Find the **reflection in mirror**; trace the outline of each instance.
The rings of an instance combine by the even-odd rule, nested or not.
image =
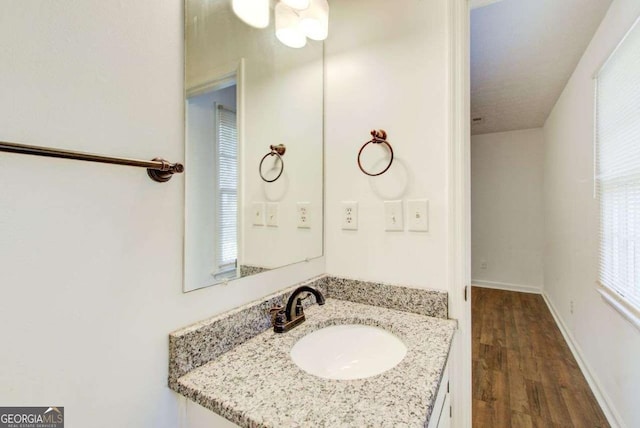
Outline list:
[[[238,158],[237,153],[236,85],[234,81],[230,86],[221,85],[199,94],[187,94],[186,113],[188,134],[187,157],[190,163],[189,174],[189,224],[187,228],[187,240],[197,246],[188,255],[190,263],[194,266],[207,266],[214,262],[210,268],[199,272],[202,277],[190,279],[199,282],[210,282],[210,275],[219,280],[236,277],[237,245]],[[197,274],[197,270],[189,272]]]
[[[185,4],[185,114],[186,132],[184,290],[188,291],[322,256],[323,112],[323,47],[321,42],[310,41],[303,49],[293,49],[285,46],[275,38],[272,15],[270,26],[264,29],[251,28],[236,17],[232,10],[230,0],[187,0]]]

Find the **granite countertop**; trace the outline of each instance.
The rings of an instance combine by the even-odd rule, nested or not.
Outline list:
[[[271,330],[267,330],[179,377],[171,384],[174,390],[239,425],[245,427],[423,427],[427,425],[433,407],[456,327],[455,321],[331,298],[327,298],[325,306],[314,305],[305,310],[306,321],[285,334],[276,334]],[[289,353],[293,345],[306,334],[327,326],[340,324],[362,324],[380,327],[397,335],[407,345],[407,355],[397,366],[381,374],[366,379],[350,380],[328,380],[303,372],[291,359]]]

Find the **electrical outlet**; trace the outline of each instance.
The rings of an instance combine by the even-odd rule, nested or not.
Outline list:
[[[297,227],[300,228],[307,228],[305,229],[311,228],[311,223],[310,210],[311,204],[308,202],[297,202]]]
[[[252,205],[252,224],[256,226],[265,226],[264,212],[265,214],[265,203],[255,202]]]
[[[398,201],[384,201],[385,217],[385,231],[400,231],[404,230],[403,218],[402,201],[398,199]]]
[[[270,203],[266,204],[266,222],[267,226],[273,227],[277,227],[278,225],[278,203]]]
[[[409,231],[413,231],[428,232],[428,228],[429,224],[428,219],[428,200],[410,200],[407,202],[408,208],[408,220],[409,224],[408,227]]]
[[[481,261],[480,268],[486,270],[488,268],[488,264],[487,261],[483,261],[485,260]]]
[[[342,202],[342,230],[358,230],[358,202]]]
[[[574,302],[572,299],[570,302],[570,313],[573,314],[574,312]]]

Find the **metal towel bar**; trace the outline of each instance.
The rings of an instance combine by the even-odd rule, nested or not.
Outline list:
[[[58,149],[6,142],[0,141],[0,152],[6,152],[33,155],[86,161],[113,164],[147,168],[147,171],[150,178],[158,182],[165,182],[169,180],[174,173],[182,173],[185,167],[179,163],[171,163],[161,158],[155,158],[151,161],[112,157],[68,150]]]

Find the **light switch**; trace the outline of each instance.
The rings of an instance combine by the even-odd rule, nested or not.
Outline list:
[[[277,227],[278,225],[278,203],[270,203],[266,204],[266,222],[267,226],[272,227]]]
[[[254,202],[252,205],[252,224],[256,226],[264,226],[265,224],[264,214],[265,210],[265,204],[260,202]]]
[[[346,202],[342,202],[342,230],[358,230],[358,202],[348,202],[344,201]]]
[[[398,200],[396,201],[384,201],[385,217],[385,231],[400,231],[404,230],[403,219],[402,201]]]
[[[428,231],[429,221],[428,211],[429,201],[427,200],[408,200],[408,223],[409,221],[408,229],[411,231],[417,231],[426,232]]]
[[[311,204],[308,202],[297,202],[297,228],[305,228],[307,229],[311,227],[311,221],[310,212]]]

